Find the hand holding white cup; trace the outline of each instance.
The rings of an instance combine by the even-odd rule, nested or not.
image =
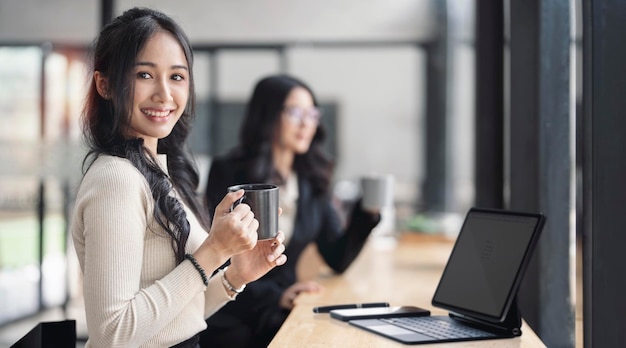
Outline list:
[[[382,209],[393,206],[393,187],[394,179],[392,175],[388,174],[371,174],[361,177],[361,183],[362,197],[361,204],[364,210],[374,213],[379,213]]]

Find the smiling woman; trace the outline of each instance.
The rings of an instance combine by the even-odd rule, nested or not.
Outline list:
[[[85,173],[77,194],[70,230],[84,278],[84,297],[89,340],[85,346],[180,347],[198,347],[198,333],[206,327],[205,319],[238,295],[233,289],[239,289],[286,261],[282,232],[273,239],[257,241],[258,223],[247,204],[241,204],[231,211],[230,206],[244,194],[242,190],[227,194],[217,208],[217,215],[210,224],[197,198],[198,175],[185,144],[194,112],[193,63],[190,43],[178,25],[163,13],[146,8],[135,8],[125,12],[105,27],[95,43],[92,80],[83,114],[84,130],[90,148],[85,160]],[[231,266],[210,279],[206,276],[230,258]]]
[[[182,114],[189,98],[190,88],[190,73],[185,54],[180,44],[172,34],[163,31],[155,33],[138,56],[135,68],[135,85],[130,128],[127,135],[139,138],[143,138],[145,146],[156,156],[158,140],[169,135]],[[107,78],[97,70],[94,75],[96,86],[100,95],[108,99],[108,89]],[[169,54],[162,54],[162,52],[169,52]]]

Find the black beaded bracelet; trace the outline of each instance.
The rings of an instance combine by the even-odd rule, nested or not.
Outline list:
[[[205,286],[208,286],[208,279],[206,274],[204,270],[197,261],[194,256],[190,254],[186,254],[184,257],[190,261],[200,274],[203,282]]]

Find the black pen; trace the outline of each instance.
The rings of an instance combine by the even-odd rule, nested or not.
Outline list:
[[[373,303],[349,304],[335,305],[315,307],[313,309],[313,313],[328,313],[332,310],[339,309],[351,309],[362,308],[385,307],[389,307],[389,303],[385,302],[375,302]]]

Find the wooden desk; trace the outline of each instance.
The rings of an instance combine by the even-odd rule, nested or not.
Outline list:
[[[445,239],[426,236],[402,235],[395,244],[378,237],[372,237],[360,255],[346,272],[341,276],[333,275],[327,268],[315,279],[326,288],[321,294],[302,294],[297,298],[295,307],[269,346],[274,348],[283,347],[374,347],[379,348],[408,346],[351,326],[344,322],[330,318],[329,314],[314,314],[311,309],[315,306],[348,303],[377,302],[389,302],[392,306],[413,305],[430,309],[433,315],[447,315],[446,311],[432,307],[431,300],[446,262],[449,256],[453,243]],[[504,339],[450,343],[430,344],[426,346],[442,347],[546,347],[533,331],[524,323],[522,327],[522,336],[511,339]]]

